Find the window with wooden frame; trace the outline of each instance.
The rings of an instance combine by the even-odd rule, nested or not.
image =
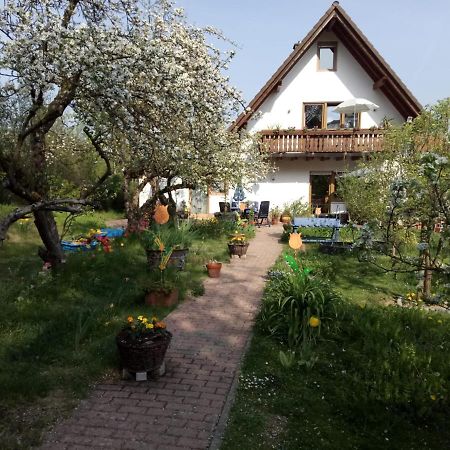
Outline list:
[[[318,62],[317,71],[337,71],[337,42],[319,42],[317,45],[317,52]]]
[[[322,103],[305,103],[303,110],[303,127],[307,129],[314,129],[314,128],[331,130],[345,128],[359,128],[360,120],[360,113],[352,114],[341,114],[333,110],[340,102],[324,102]]]

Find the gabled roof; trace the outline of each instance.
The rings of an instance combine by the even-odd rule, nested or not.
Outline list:
[[[333,31],[339,39],[367,73],[374,80],[374,88],[380,89],[405,119],[409,116],[415,117],[420,113],[422,106],[364,35],[336,0],[302,41],[295,45],[292,52],[275,73],[253,99],[249,105],[249,111],[241,114],[232,125],[231,129],[241,129],[267,98],[281,83],[284,78],[316,40],[322,31]]]

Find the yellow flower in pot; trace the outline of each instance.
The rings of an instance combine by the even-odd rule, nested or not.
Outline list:
[[[165,323],[160,321],[157,317],[148,318],[140,314],[136,320],[131,316],[128,317],[122,329],[116,337],[116,342],[119,353],[121,365],[122,369],[127,373],[144,374],[145,378],[138,378],[142,380],[146,379],[146,374],[149,373],[155,376],[162,375],[160,369],[163,364],[164,358],[172,337],[171,333],[167,331]],[[138,380],[137,374],[135,379]]]
[[[245,258],[249,244],[247,241],[246,235],[237,231],[229,236],[228,248],[231,256],[238,256],[239,258],[243,257]]]

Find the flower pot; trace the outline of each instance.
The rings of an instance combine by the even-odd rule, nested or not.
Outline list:
[[[168,266],[175,267],[182,271],[185,267],[186,257],[189,249],[177,249],[173,250],[168,263]],[[146,249],[147,258],[147,262],[150,269],[157,269],[161,261],[161,252],[158,250],[150,250]]]
[[[158,370],[161,366],[164,360],[165,355],[173,335],[168,331],[164,329],[161,333],[156,333],[152,336],[146,336],[134,339],[130,337],[128,333],[123,331],[116,336],[116,342],[120,358],[121,367],[131,373],[144,372],[152,372],[156,374]]]
[[[291,222],[291,217],[287,215],[282,215],[281,217],[281,221],[283,224],[287,224]]]
[[[279,217],[272,217],[271,221],[272,223],[272,225],[276,225],[279,224],[280,220],[279,221]]]
[[[238,256],[239,258],[244,257],[246,256],[247,250],[249,246],[249,243],[242,244],[235,244],[231,243],[229,244],[228,245],[229,251],[231,256]]]
[[[177,288],[170,291],[160,289],[156,289],[148,292],[145,297],[145,303],[150,306],[166,307],[170,307],[177,304],[179,292]]]
[[[222,267],[222,263],[216,262],[209,262],[211,263],[207,263],[206,266],[208,272],[208,276],[211,278],[216,278],[220,277],[220,272]]]

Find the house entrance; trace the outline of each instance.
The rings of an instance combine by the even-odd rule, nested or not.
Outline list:
[[[327,173],[310,173],[310,203],[313,214],[319,207],[321,213],[328,213],[329,205],[330,195],[335,192],[335,187],[336,179],[334,171]]]

